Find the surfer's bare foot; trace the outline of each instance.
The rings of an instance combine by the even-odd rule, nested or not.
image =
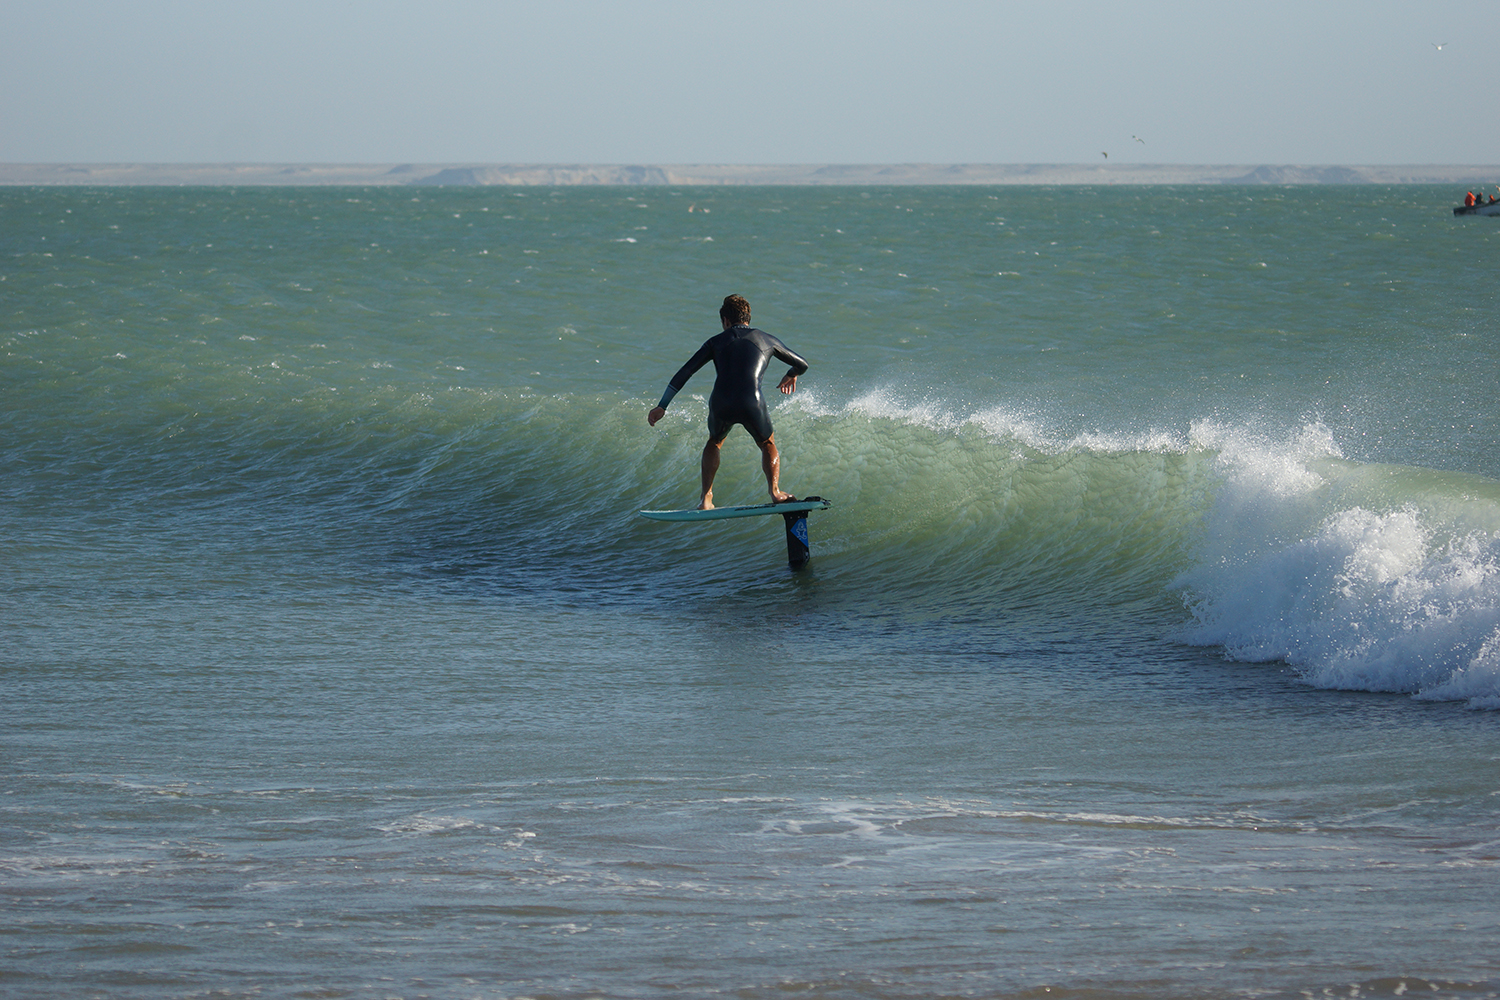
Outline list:
[[[709,510],[714,509],[714,505],[712,501],[712,495],[711,492],[703,496],[699,505],[696,509],[701,510]]]
[[[773,503],[780,503],[792,501],[796,499],[792,494],[777,490],[771,493]]]

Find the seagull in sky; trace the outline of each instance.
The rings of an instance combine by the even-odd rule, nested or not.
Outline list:
[[[1139,136],[1132,135],[1132,139],[1137,142],[1144,144],[1144,140],[1138,137]]]
[[[1445,46],[1450,43],[1431,43],[1437,51],[1441,51]]]

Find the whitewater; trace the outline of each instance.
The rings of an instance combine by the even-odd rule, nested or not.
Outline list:
[[[7,548],[0,566],[0,894],[6,908],[0,992],[18,996],[658,997],[1130,997],[1500,995],[1500,813],[1500,392],[1494,219],[1453,219],[1441,187],[1094,187],[1084,188],[0,189],[0,522]],[[811,565],[789,571],[778,518],[670,526],[635,513],[694,503],[711,371],[699,372],[655,429],[644,419],[669,376],[717,328],[717,303],[731,291],[811,366],[794,396],[772,403],[785,488],[835,501],[810,517]],[[716,501],[761,501],[759,452],[741,430],[726,442]]]

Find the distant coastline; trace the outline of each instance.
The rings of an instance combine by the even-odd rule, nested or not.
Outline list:
[[[888,185],[1214,185],[1419,184],[1490,185],[1500,183],[1500,166],[1448,165],[1372,166],[1100,164],[649,165],[490,164],[146,164],[138,163],[46,164],[0,163],[0,186],[560,186],[587,185],[642,186],[825,185],[873,186]]]

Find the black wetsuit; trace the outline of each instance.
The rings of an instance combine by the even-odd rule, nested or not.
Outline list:
[[[715,442],[722,441],[735,423],[742,424],[758,444],[768,440],[774,432],[761,388],[762,375],[773,356],[790,365],[789,375],[799,376],[808,370],[807,362],[789,349],[777,338],[758,329],[742,325],[733,327],[709,339],[671,379],[659,405],[664,408],[694,373],[712,359],[716,369],[716,381],[709,400],[709,438]]]

